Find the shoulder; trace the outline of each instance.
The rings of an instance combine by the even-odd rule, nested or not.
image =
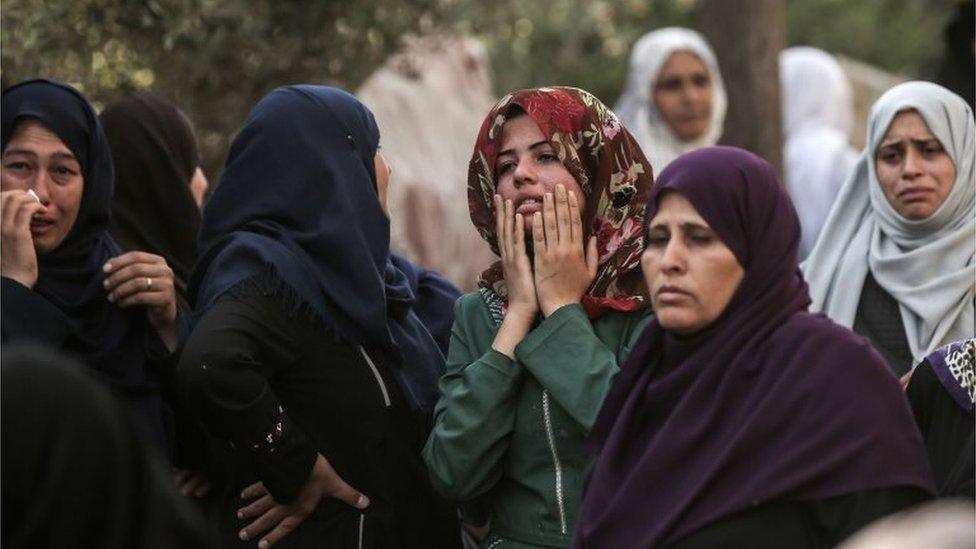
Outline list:
[[[806,369],[824,369],[848,379],[858,376],[874,377],[879,376],[894,379],[881,355],[871,345],[867,339],[848,328],[840,325],[821,313],[799,312],[788,318],[768,341],[767,348],[774,353],[785,353],[791,356],[800,358],[799,362]]]

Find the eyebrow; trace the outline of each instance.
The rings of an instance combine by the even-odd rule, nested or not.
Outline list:
[[[939,141],[937,137],[933,136],[928,138],[922,139],[909,139],[907,140],[916,145],[925,145],[935,141],[941,145],[941,141]],[[891,146],[898,145],[902,144],[905,140],[900,138],[896,138],[888,141],[883,141],[879,146],[879,148]]]
[[[712,228],[706,224],[695,221],[678,222],[679,227],[686,231],[690,229],[703,229],[714,232]],[[653,223],[648,227],[648,230],[659,228],[667,228],[667,223],[663,222],[659,222]]]
[[[528,149],[531,150],[544,145],[550,145],[551,147],[551,142],[547,140],[542,140],[529,146]],[[498,153],[498,157],[509,154],[513,155],[515,154],[514,149],[506,149]]]
[[[18,149],[8,149],[4,151],[2,156],[14,155],[19,154],[28,156],[34,158],[38,156],[34,151],[23,149]],[[69,152],[54,152],[51,156],[56,159],[61,159],[77,161],[73,154]]]

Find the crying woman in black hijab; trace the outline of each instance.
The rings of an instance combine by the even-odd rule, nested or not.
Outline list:
[[[99,115],[111,149],[115,168],[115,192],[112,203],[111,235],[125,251],[139,250],[163,256],[174,272],[178,302],[184,310],[188,310],[185,292],[187,279],[197,256],[196,236],[200,225],[200,208],[208,183],[199,166],[200,158],[194,128],[186,115],[171,103],[155,94],[144,92],[129,95],[112,103]]]

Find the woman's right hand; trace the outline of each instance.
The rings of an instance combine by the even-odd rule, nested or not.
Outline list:
[[[514,206],[512,200],[503,200],[497,193],[494,198],[496,215],[496,230],[498,237],[498,246],[502,261],[503,274],[507,289],[507,311],[492,343],[493,349],[515,360],[515,349],[529,331],[539,311],[539,306],[532,268],[525,246],[525,226],[522,214],[514,214]]]
[[[539,310],[539,306],[531,263],[526,250],[525,241],[525,223],[522,215],[514,212],[513,200],[504,200],[497,193],[494,198],[496,214],[496,229],[498,244],[507,291],[508,314],[514,314],[534,319]]]
[[[32,195],[20,190],[0,192],[0,238],[0,276],[9,277],[32,290],[38,279],[38,263],[30,228],[31,219],[35,213],[43,212],[47,209]]]
[[[325,457],[318,454],[309,477],[292,504],[286,505],[275,501],[261,481],[245,488],[241,495],[243,500],[255,500],[239,510],[237,515],[239,520],[255,519],[239,532],[240,539],[246,541],[257,535],[267,532],[258,543],[259,549],[265,549],[273,545],[298,527],[316,508],[322,498],[329,497],[337,499],[359,510],[366,509],[370,503],[369,498],[344,482]]]

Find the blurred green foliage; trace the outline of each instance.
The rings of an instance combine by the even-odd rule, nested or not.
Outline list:
[[[0,73],[4,86],[32,76],[45,76],[70,82],[84,92],[99,108],[128,90],[151,88],[177,102],[196,123],[208,173],[216,176],[231,138],[256,100],[279,84],[314,81],[354,89],[399,46],[399,37],[445,27],[483,39],[491,57],[498,94],[515,88],[547,84],[583,86],[612,105],[623,85],[630,45],[646,31],[668,25],[698,26],[695,0],[359,0],[355,2],[326,0],[5,0],[0,15]],[[905,74],[924,74],[942,51],[941,30],[954,2],[948,0],[785,0],[788,43],[814,45]]]

